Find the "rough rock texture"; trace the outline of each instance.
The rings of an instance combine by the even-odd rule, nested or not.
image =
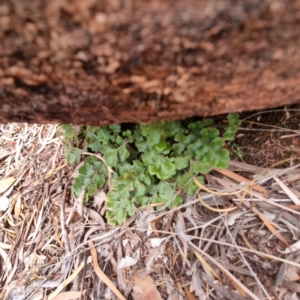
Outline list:
[[[214,115],[227,112],[259,109],[300,102],[300,0],[209,0],[50,0],[0,0],[0,122],[16,121],[41,123],[52,122],[86,124],[100,124],[130,122],[149,122],[154,120],[183,118],[195,115]]]

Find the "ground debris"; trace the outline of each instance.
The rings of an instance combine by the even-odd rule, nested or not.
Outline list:
[[[96,194],[94,203],[84,204],[82,210],[70,189],[73,171],[65,164],[62,141],[55,135],[56,125],[43,125],[9,124],[1,126],[0,146],[1,150],[0,181],[1,201],[7,201],[7,207],[0,207],[0,276],[1,300],[64,299],[68,297],[86,299],[190,299],[299,299],[300,291],[299,278],[300,258],[299,199],[300,165],[293,160],[289,166],[279,168],[279,164],[266,168],[232,160],[228,170],[213,170],[206,178],[206,186],[199,185],[198,194],[193,197],[185,197],[184,204],[169,211],[156,211],[151,207],[140,210],[121,227],[111,228],[106,224],[103,216],[105,203],[105,192]]]

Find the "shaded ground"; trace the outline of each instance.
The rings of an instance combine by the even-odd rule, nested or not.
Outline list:
[[[43,126],[20,124],[9,124],[0,126],[0,196],[0,273],[1,299],[68,299],[116,299],[115,293],[120,293],[119,299],[298,299],[300,257],[298,252],[300,236],[299,220],[300,172],[297,159],[299,139],[298,123],[299,109],[296,107],[245,115],[231,152],[240,150],[244,153],[241,159],[235,157],[227,170],[215,170],[206,176],[206,187],[199,190],[201,197],[186,197],[183,205],[168,212],[155,211],[151,206],[145,210],[137,210],[135,215],[121,228],[111,228],[106,225],[103,208],[105,194],[99,191],[94,200],[83,206],[69,191],[76,172],[65,164],[62,141],[55,136],[56,127],[52,125]],[[112,282],[119,291],[112,292],[107,286],[112,287]],[[281,163],[276,168],[271,165]],[[287,158],[286,164],[280,162]]]
[[[236,140],[235,143],[243,153],[242,159],[247,162],[254,165],[268,167],[278,161],[299,156],[300,146],[300,138],[299,133],[300,125],[299,118],[300,120],[299,104],[291,107],[288,109],[274,109],[256,113],[246,113],[241,115],[243,122]]]

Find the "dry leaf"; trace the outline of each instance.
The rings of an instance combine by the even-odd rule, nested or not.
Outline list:
[[[5,249],[11,249],[12,246],[4,243],[0,242],[0,248]]]
[[[254,206],[253,205],[252,211],[256,213],[263,222],[268,229],[281,241],[289,248],[290,248],[290,246],[287,242],[285,238],[280,234],[270,222],[263,214],[259,212],[257,208]]]
[[[192,280],[190,286],[190,291],[195,293],[198,297],[200,299],[205,299],[206,295],[204,290],[202,287],[202,280],[203,280],[200,276],[199,269],[196,269],[193,274],[192,276]]]
[[[133,296],[135,300],[162,300],[162,298],[158,291],[156,286],[152,278],[148,275],[143,278],[138,274],[136,274],[134,278],[134,281],[135,285],[133,289],[132,296]]]
[[[159,217],[158,217],[151,221],[150,226],[151,224],[151,228],[154,234],[158,237],[159,237],[159,233],[157,232],[156,223],[160,221],[162,218],[162,216],[161,216]]]
[[[273,176],[273,178],[281,188],[286,194],[294,203],[296,205],[300,205],[300,201],[298,197],[283,183],[280,179],[275,176]]]
[[[121,259],[117,267],[118,268],[123,268],[130,267],[134,265],[138,262],[138,259],[135,259],[129,256],[125,256],[127,257]]]
[[[7,272],[7,273],[11,271],[12,269],[12,264],[10,259],[6,252],[1,248],[0,249],[0,256],[2,257],[4,264],[3,262],[2,266]]]
[[[165,237],[167,238],[154,238],[150,239],[151,247],[159,247],[162,243],[163,242],[169,237]]]
[[[216,192],[209,189],[203,185],[195,178],[193,178],[193,179],[196,184],[197,185],[202,189],[208,193],[218,195],[234,195],[239,193],[245,190],[246,189],[248,189],[248,186],[246,186],[241,189],[237,191],[231,192]]]
[[[84,266],[84,262],[82,262],[80,266],[64,281],[57,287],[55,291],[50,294],[47,299],[47,300],[51,300],[55,299],[55,298],[59,293],[61,291],[72,281],[73,281],[75,277],[79,274],[83,267]]]
[[[0,180],[0,193],[2,193],[6,191],[15,181],[16,179],[13,177],[10,177]]]
[[[296,251],[300,249],[300,240],[290,246],[290,248],[286,248],[284,252],[280,252],[283,253],[290,253]]]
[[[35,290],[33,295],[29,296],[31,297],[27,299],[30,300],[43,300],[44,293],[43,288],[38,288],[38,290]]]
[[[81,292],[79,291],[67,291],[69,292],[64,292],[59,294],[54,298],[52,299],[55,300],[67,300],[80,298],[81,294]]]
[[[233,207],[225,209],[220,209],[209,206],[207,203],[206,204],[202,198],[201,197],[199,192],[198,195],[199,200],[203,206],[212,211],[217,212],[223,213],[225,212],[229,212],[234,210],[238,207],[236,206],[237,207]]]
[[[223,170],[224,169],[214,169],[218,172],[240,183],[244,182],[245,183],[250,183],[251,185],[251,181],[248,179],[231,171],[227,169]],[[258,185],[254,185],[254,184],[250,186],[252,189],[263,193],[264,197],[268,198],[268,192],[265,188]]]
[[[184,289],[186,295],[188,300],[195,300],[195,299],[194,295],[190,292],[190,290],[188,286],[185,286]]]
[[[156,247],[149,250],[147,255],[145,258],[146,270],[148,271],[152,270],[153,266],[153,265],[157,259],[161,259],[164,258],[165,254],[164,246],[163,245],[160,247]]]
[[[107,276],[100,268],[97,259],[97,252],[94,245],[92,241],[90,241],[88,242],[91,254],[92,255],[93,265],[95,272],[99,278],[100,279],[111,289],[120,300],[126,300],[125,298],[115,286],[113,283]]]
[[[194,253],[203,266],[205,268],[212,274],[213,274],[215,278],[217,278],[221,283],[222,281],[222,279],[221,278],[207,262],[200,254],[194,251]]]
[[[178,218],[176,224],[176,228],[178,232],[180,238],[183,244],[183,260],[182,264],[184,268],[186,266],[187,254],[187,241],[191,239],[191,238],[187,236],[184,232],[184,231],[186,228],[183,216],[180,210],[179,212],[178,210],[177,215]]]
[[[23,182],[22,185],[24,187],[26,187],[32,184],[33,182],[33,178],[31,176],[27,176]]]
[[[102,189],[101,190],[97,190],[94,196],[93,207],[97,208],[97,211],[99,211],[102,206],[101,212],[100,210],[100,212],[102,216],[105,212],[107,208],[106,202],[107,204],[108,200],[108,199],[106,195]]]
[[[168,300],[176,300],[183,299],[179,293],[180,292],[174,291],[172,292],[174,293],[169,294],[169,295],[167,299]]]
[[[235,212],[229,215],[227,215],[227,221],[229,226],[231,226],[235,224],[236,219],[237,219],[243,215],[244,214],[246,213],[242,211],[243,212]]]
[[[6,211],[9,206],[10,201],[6,196],[2,196],[1,198],[0,196],[0,211]]]
[[[14,208],[14,210],[15,218],[18,219],[22,210],[22,200],[20,195],[18,195],[16,201]]]
[[[246,294],[256,300],[259,300],[259,298],[255,295],[240,281],[235,277],[225,268],[211,256],[209,255],[205,252],[191,243],[189,242],[191,246],[199,252],[204,256],[218,267],[228,278],[239,293],[240,295],[244,295]]]

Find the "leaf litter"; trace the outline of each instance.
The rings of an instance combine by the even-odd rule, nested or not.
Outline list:
[[[252,165],[242,161],[231,161],[228,170],[214,170],[206,176],[206,185],[197,182],[199,188],[194,197],[186,196],[183,204],[169,211],[162,211],[150,206],[138,211],[120,227],[113,228],[107,225],[104,215],[106,202],[106,196],[103,190],[99,190],[92,201],[85,203],[83,194],[76,197],[71,191],[72,175],[76,170],[66,166],[62,141],[55,135],[56,125],[5,124],[1,126],[0,147],[0,200],[0,287],[1,299],[13,300],[26,299],[237,299],[300,299],[300,254],[299,201],[300,169],[295,157],[278,161],[268,168]],[[287,163],[291,164],[282,168],[279,163]],[[83,152],[82,158],[91,155]]]

